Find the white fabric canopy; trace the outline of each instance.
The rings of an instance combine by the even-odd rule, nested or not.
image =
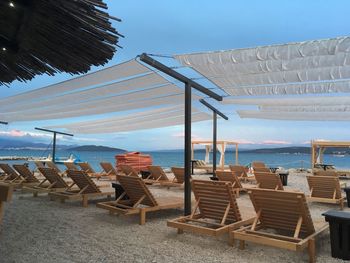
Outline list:
[[[340,38],[310,41],[280,45],[266,46],[254,48],[240,49],[224,51],[177,55],[175,57],[182,65],[191,67],[210,80],[231,95],[264,95],[287,94],[321,93],[326,91],[335,90],[339,92],[349,92],[349,83],[345,80],[350,78],[350,37],[342,37]],[[330,83],[338,80],[344,81],[329,88]],[[326,84],[310,84],[315,82],[319,82],[323,83],[325,80]],[[299,83],[299,86],[294,86]]]
[[[0,100],[0,105],[8,104],[13,105],[17,103],[19,104],[24,103],[31,100],[39,100],[43,98],[51,96],[60,95],[66,92],[71,92],[81,88],[88,87],[113,81],[114,80],[128,78],[133,76],[142,74],[151,73],[152,71],[135,60],[133,59],[117,65],[113,66],[94,72],[65,81],[45,87],[37,89],[6,98]]]
[[[350,121],[350,112],[265,112],[250,110],[239,110],[237,112],[241,118],[267,119],[272,120],[283,120],[304,121]]]
[[[263,112],[314,112],[349,112],[350,114],[350,105],[334,105],[328,106],[330,105],[324,106],[325,105],[319,106],[311,105],[303,106],[299,106],[301,105],[295,106],[296,105],[292,106],[259,106],[260,111]]]

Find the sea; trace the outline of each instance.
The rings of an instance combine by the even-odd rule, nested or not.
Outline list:
[[[262,161],[271,167],[282,167],[287,169],[292,168],[311,168],[311,154],[291,154],[269,153],[253,153],[241,151],[239,154],[239,164],[244,165],[248,165],[253,161]],[[67,158],[72,154],[82,161],[89,162],[97,172],[101,170],[99,163],[105,161],[115,163],[115,155],[118,153],[109,152],[83,151],[79,152],[60,150],[56,152],[56,157]],[[164,168],[169,168],[173,166],[183,167],[184,154],[182,150],[171,150],[169,151],[144,151],[142,153],[151,155],[154,165],[158,165]],[[324,154],[324,163],[333,165],[339,169],[350,169],[350,155],[340,155]],[[47,157],[50,152],[41,150],[19,150],[0,150],[0,156],[19,156],[42,157]],[[225,164],[235,164],[235,152],[228,151],[225,155]],[[12,164],[23,163],[29,163],[30,168],[35,168],[32,161],[16,160],[14,161],[0,161]],[[193,159],[204,160],[205,151],[196,151]],[[217,160],[221,157],[218,153]]]

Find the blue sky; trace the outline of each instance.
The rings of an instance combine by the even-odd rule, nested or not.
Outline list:
[[[171,1],[158,0],[140,1],[133,0],[125,1],[105,0],[109,7],[109,13],[122,19],[122,23],[113,23],[120,33],[126,35],[125,39],[121,39],[119,44],[124,48],[119,49],[112,61],[107,65],[113,65],[135,57],[143,52],[158,54],[175,54],[240,48],[336,37],[348,35],[350,19],[348,13],[350,6],[350,1],[295,0],[291,1],[251,1],[247,0],[235,1],[187,1],[183,0]],[[230,117],[229,121],[219,121],[219,138],[239,141],[245,143],[242,147],[261,147],[273,145],[290,145],[307,143],[312,139],[349,140],[348,132],[350,124],[334,122],[292,122],[240,119],[234,112],[234,106],[218,106]],[[85,144],[89,143],[113,146],[131,150],[173,149],[183,147],[183,128],[179,126],[166,128],[117,134],[84,136],[76,134],[74,138],[60,138],[61,143]],[[49,141],[49,138],[34,131],[34,126],[43,126],[61,122],[55,121],[48,122],[12,123],[8,126],[1,126],[0,136],[43,141]],[[61,74],[53,77],[45,76],[38,76],[33,81],[26,83],[15,82],[11,84],[10,88],[2,87],[1,98],[29,90],[38,88],[70,78],[69,74]],[[212,135],[211,121],[193,125],[193,138],[210,139]],[[174,62],[168,60],[161,60],[169,65]]]

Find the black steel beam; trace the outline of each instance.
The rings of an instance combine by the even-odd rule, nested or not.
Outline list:
[[[184,83],[186,83],[190,84],[190,86],[212,98],[213,98],[219,101],[222,101],[222,96],[221,96],[190,79],[181,74],[174,70],[168,67],[144,53],[139,56],[140,60],[151,66]]]
[[[39,128],[35,127],[36,130],[40,130],[42,131],[54,133],[68,136],[75,136],[72,134],[66,133],[52,130],[41,128]]]
[[[191,215],[191,182],[190,184],[191,173],[191,119],[192,109],[191,104],[192,100],[191,95],[191,86],[189,83],[185,83],[185,115],[184,148],[185,149],[184,156],[184,173],[185,177],[184,188],[184,215]]]
[[[204,105],[221,117],[226,120],[228,120],[228,117],[217,109],[203,99],[198,100]]]

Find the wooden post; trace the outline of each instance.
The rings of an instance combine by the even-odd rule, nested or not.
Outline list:
[[[238,144],[236,144],[236,149],[235,153],[236,165],[238,165],[239,164],[238,159]]]

